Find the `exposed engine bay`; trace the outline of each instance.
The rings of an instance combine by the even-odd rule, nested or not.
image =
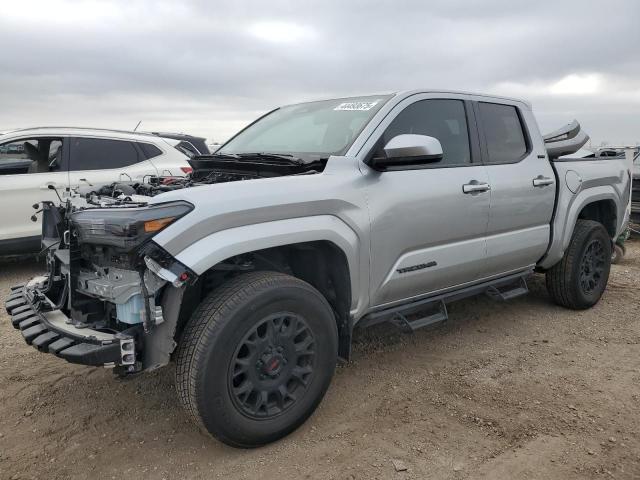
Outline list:
[[[305,175],[319,173],[324,169],[326,160],[322,159],[310,161],[304,161],[296,159],[262,154],[256,154],[252,157],[234,157],[227,155],[212,155],[193,157],[189,162],[193,170],[189,175],[183,177],[175,176],[152,176],[146,177],[141,181],[121,181],[97,187],[93,186],[83,186],[78,189],[77,194],[86,199],[89,205],[105,207],[123,203],[145,203],[149,197],[176,190],[213,184],[257,179],[291,175]]]
[[[222,155],[195,157],[190,161],[193,171],[185,177],[148,177],[141,181],[118,182],[99,186],[83,186],[72,191],[58,203],[42,202],[42,253],[46,253],[48,273],[15,290],[14,298],[19,304],[14,326],[21,329],[26,340],[71,362],[112,367],[117,374],[128,374],[159,367],[168,363],[175,346],[175,337],[180,315],[190,313],[181,306],[188,286],[195,286],[190,292],[203,290],[210,277],[200,282],[199,276],[152,241],[152,236],[194,209],[187,201],[172,201],[149,204],[151,197],[175,190],[219,183],[250,180],[288,175],[308,175],[323,171],[324,160],[305,161],[276,155],[252,154],[251,158]],[[219,275],[228,275],[228,270],[243,269],[244,265],[225,265]]]
[[[47,274],[30,281],[21,294],[29,308],[23,316],[34,324],[21,327],[28,342],[31,328],[41,338],[44,331],[49,336],[46,348],[71,362],[114,367],[118,374],[130,373],[166,364],[175,345],[173,341],[177,319],[176,311],[165,314],[163,305],[179,305],[185,286],[197,282],[197,275],[149,240],[153,234],[194,208],[186,202],[174,202],[141,208],[136,204],[123,202],[116,208],[99,208],[74,205],[76,199],[71,198],[59,206],[47,201],[43,205],[43,247],[47,254]],[[166,331],[162,331],[166,318],[171,319]],[[167,284],[176,288],[163,289]],[[17,322],[24,320],[18,315]]]

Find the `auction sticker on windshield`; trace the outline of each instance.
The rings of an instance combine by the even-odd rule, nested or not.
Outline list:
[[[372,109],[375,105],[379,103],[380,100],[374,100],[376,101],[358,102],[348,102],[342,103],[335,107],[333,111],[366,111]]]

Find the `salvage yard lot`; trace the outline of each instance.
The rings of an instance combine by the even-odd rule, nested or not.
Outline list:
[[[181,409],[173,387],[173,367],[124,381],[118,380],[108,370],[72,365],[25,345],[19,332],[12,329],[4,309],[0,315],[0,478],[228,478],[262,478],[409,479],[640,478],[640,240],[628,243],[627,256],[620,265],[613,266],[609,286],[600,303],[592,310],[575,313],[550,304],[541,275],[530,279],[530,295],[502,304],[481,296],[450,305],[450,322],[409,336],[385,326],[357,333],[352,363],[341,366],[321,407],[298,431],[283,440],[263,448],[249,451],[232,449],[198,432]],[[10,285],[24,281],[42,269],[35,261],[0,263],[0,294],[3,302]]]

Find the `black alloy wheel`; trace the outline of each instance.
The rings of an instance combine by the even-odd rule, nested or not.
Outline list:
[[[335,315],[327,299],[315,288],[301,279],[277,272],[258,271],[241,274],[218,287],[203,300],[193,314],[180,338],[176,358],[176,386],[181,403],[198,425],[220,440],[232,446],[247,448],[263,445],[281,438],[296,429],[314,412],[328,388],[337,363],[338,333]]]
[[[604,277],[605,263],[605,250],[600,239],[596,238],[591,241],[587,246],[580,265],[580,286],[585,294],[590,295],[601,283]]]
[[[562,259],[549,269],[546,273],[546,282],[547,290],[555,303],[571,309],[580,310],[592,307],[599,301],[607,285],[612,259],[612,242],[609,233],[601,223],[591,220],[579,219],[576,223],[571,240]]]
[[[303,318],[291,312],[281,312],[267,317],[248,333],[239,344],[229,371],[229,388],[236,406],[248,417],[258,419],[275,417],[290,408],[305,392],[314,374],[315,360],[315,340],[312,332]]]

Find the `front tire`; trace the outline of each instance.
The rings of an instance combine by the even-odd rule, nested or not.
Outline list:
[[[611,241],[607,232],[603,225],[597,222],[589,220],[578,220],[575,227],[569,246],[562,259],[546,272],[546,287],[554,302],[567,308],[578,310],[590,308],[598,302],[606,287],[609,275],[612,255],[611,248]]]
[[[333,375],[337,359],[338,337],[334,314],[326,299],[313,287],[300,279],[274,272],[254,272],[240,275],[212,292],[195,311],[186,328],[178,348],[176,378],[177,391],[182,404],[198,424],[224,443],[237,447],[256,447],[279,439],[296,429],[311,415],[324,396]]]

